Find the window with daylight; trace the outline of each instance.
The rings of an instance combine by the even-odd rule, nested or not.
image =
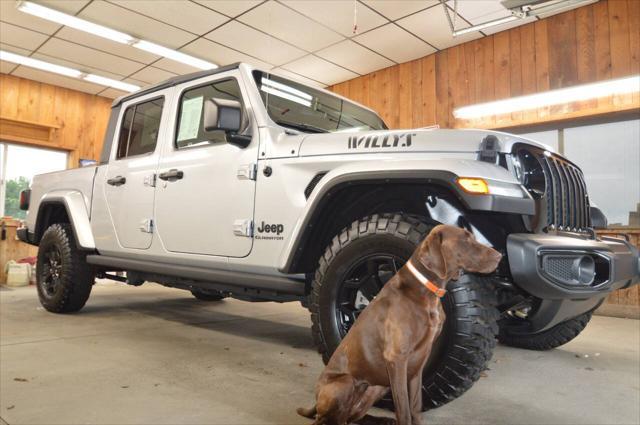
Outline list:
[[[67,152],[4,143],[0,143],[0,217],[9,216],[24,220],[26,212],[19,209],[19,195],[21,191],[28,188],[35,175],[51,172],[65,170],[67,166],[68,156]]]

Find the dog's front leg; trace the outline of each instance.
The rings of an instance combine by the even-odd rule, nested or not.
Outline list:
[[[421,415],[422,417],[422,369],[418,374],[411,379],[409,383],[409,397],[411,405],[411,409],[412,425],[422,425]]]
[[[407,369],[408,361],[404,356],[394,360],[387,361],[387,368],[394,404],[397,422],[398,425],[411,425],[411,412],[409,398],[407,376]]]

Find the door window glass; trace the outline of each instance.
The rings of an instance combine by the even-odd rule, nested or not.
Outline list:
[[[205,131],[203,125],[203,107],[205,101],[214,98],[229,100],[234,100],[242,103],[242,98],[238,82],[234,79],[220,80],[207,85],[198,87],[185,91],[180,100],[180,109],[178,113],[179,121],[176,136],[176,146],[178,149],[213,143],[226,142],[226,134],[223,130]]]
[[[116,159],[149,153],[153,152],[157,143],[161,119],[164,98],[160,98],[130,106],[125,112],[120,131],[117,154]]]

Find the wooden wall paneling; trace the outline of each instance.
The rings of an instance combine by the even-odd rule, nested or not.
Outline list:
[[[444,50],[435,54],[435,71],[436,83],[435,87],[436,107],[436,122],[440,124],[443,127],[450,127],[452,122],[450,118],[449,95],[450,97],[449,88],[448,57],[448,51]]]
[[[468,87],[465,75],[466,73],[464,48],[460,46],[456,46],[448,50],[447,59],[447,66],[449,79],[448,83],[449,101],[450,103],[448,107],[450,110],[454,110],[459,107],[468,104]]]
[[[510,49],[510,36],[509,32],[501,32],[494,35],[493,51],[494,55],[494,78],[495,82],[494,91],[494,97],[498,100],[507,99],[511,97],[511,84]],[[496,125],[499,125],[505,121],[511,121],[511,114],[496,117]]]
[[[534,22],[535,44],[536,68],[536,92],[542,92],[550,90],[549,73],[549,59],[548,50],[549,52],[548,38],[547,21],[544,20]],[[538,108],[538,118],[546,118],[549,114],[549,107]]]
[[[429,55],[421,60],[422,62],[422,84],[424,92],[423,93],[422,116],[423,117],[422,126],[431,126],[438,123],[436,111],[437,100],[436,85],[436,55]]]
[[[611,74],[612,78],[616,78],[628,75],[631,69],[631,65],[630,58],[631,54],[630,49],[629,24],[627,2],[623,0],[608,1],[610,35],[611,57]]]
[[[515,28],[514,31],[509,32],[509,62],[510,70],[509,74],[510,78],[510,92],[511,96],[519,96],[523,95],[522,68],[521,36],[520,28]],[[522,112],[515,112],[511,114],[511,120],[522,120]]]
[[[578,83],[577,60],[576,21],[575,11],[568,12],[553,16],[544,21],[547,28],[547,43],[553,43],[553,48],[547,45],[548,57],[549,88],[552,89],[576,85]]]
[[[423,105],[424,100],[423,97],[423,70],[422,72],[423,60],[418,59],[411,62],[411,127],[416,128],[424,126],[424,118],[423,114],[424,110]]]
[[[634,0],[628,0],[628,10],[630,34],[630,56],[631,74],[640,74],[640,1]],[[640,93],[633,94],[633,104],[637,104],[640,103]]]
[[[576,32],[577,74],[577,83],[582,84],[590,83],[597,80],[596,67],[595,34],[594,9],[590,7],[576,8]],[[597,99],[594,99],[576,103],[576,109],[592,109],[597,107]]]
[[[610,41],[611,45],[611,64],[612,78],[618,78],[627,75],[631,72],[631,56],[629,30],[629,20],[627,2],[623,0],[608,1],[609,9]],[[621,95],[621,96],[615,95],[612,100],[614,105],[623,105],[631,102],[633,97]]]
[[[404,129],[408,129],[412,128],[413,120],[412,107],[413,102],[412,89],[413,82],[412,73],[412,62],[408,62],[400,65],[398,71],[398,78],[392,84],[397,84],[398,102],[396,107],[397,113],[398,127]],[[392,85],[391,97],[394,98],[393,94],[394,92]]]
[[[0,116],[4,118],[12,119],[17,117],[18,104],[19,84],[20,79],[16,77],[7,76],[0,80],[0,93],[2,101],[0,104]]]
[[[97,159],[100,153],[110,111],[111,99],[100,97],[0,73],[0,122],[2,126],[0,133],[9,141],[69,151],[69,167],[78,167],[78,158]]]

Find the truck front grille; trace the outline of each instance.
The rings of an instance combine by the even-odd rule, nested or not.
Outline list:
[[[583,174],[581,170],[569,162],[560,157],[544,152],[539,157],[545,175],[546,185],[545,195],[548,225],[562,230],[577,231],[585,229],[590,226],[589,200]]]
[[[540,215],[539,222],[542,228],[547,227],[554,229],[569,231],[582,231],[591,226],[589,199],[583,173],[579,168],[564,158],[534,146],[523,144],[516,144],[513,151],[516,168],[516,175],[532,195],[537,204],[537,209]]]

